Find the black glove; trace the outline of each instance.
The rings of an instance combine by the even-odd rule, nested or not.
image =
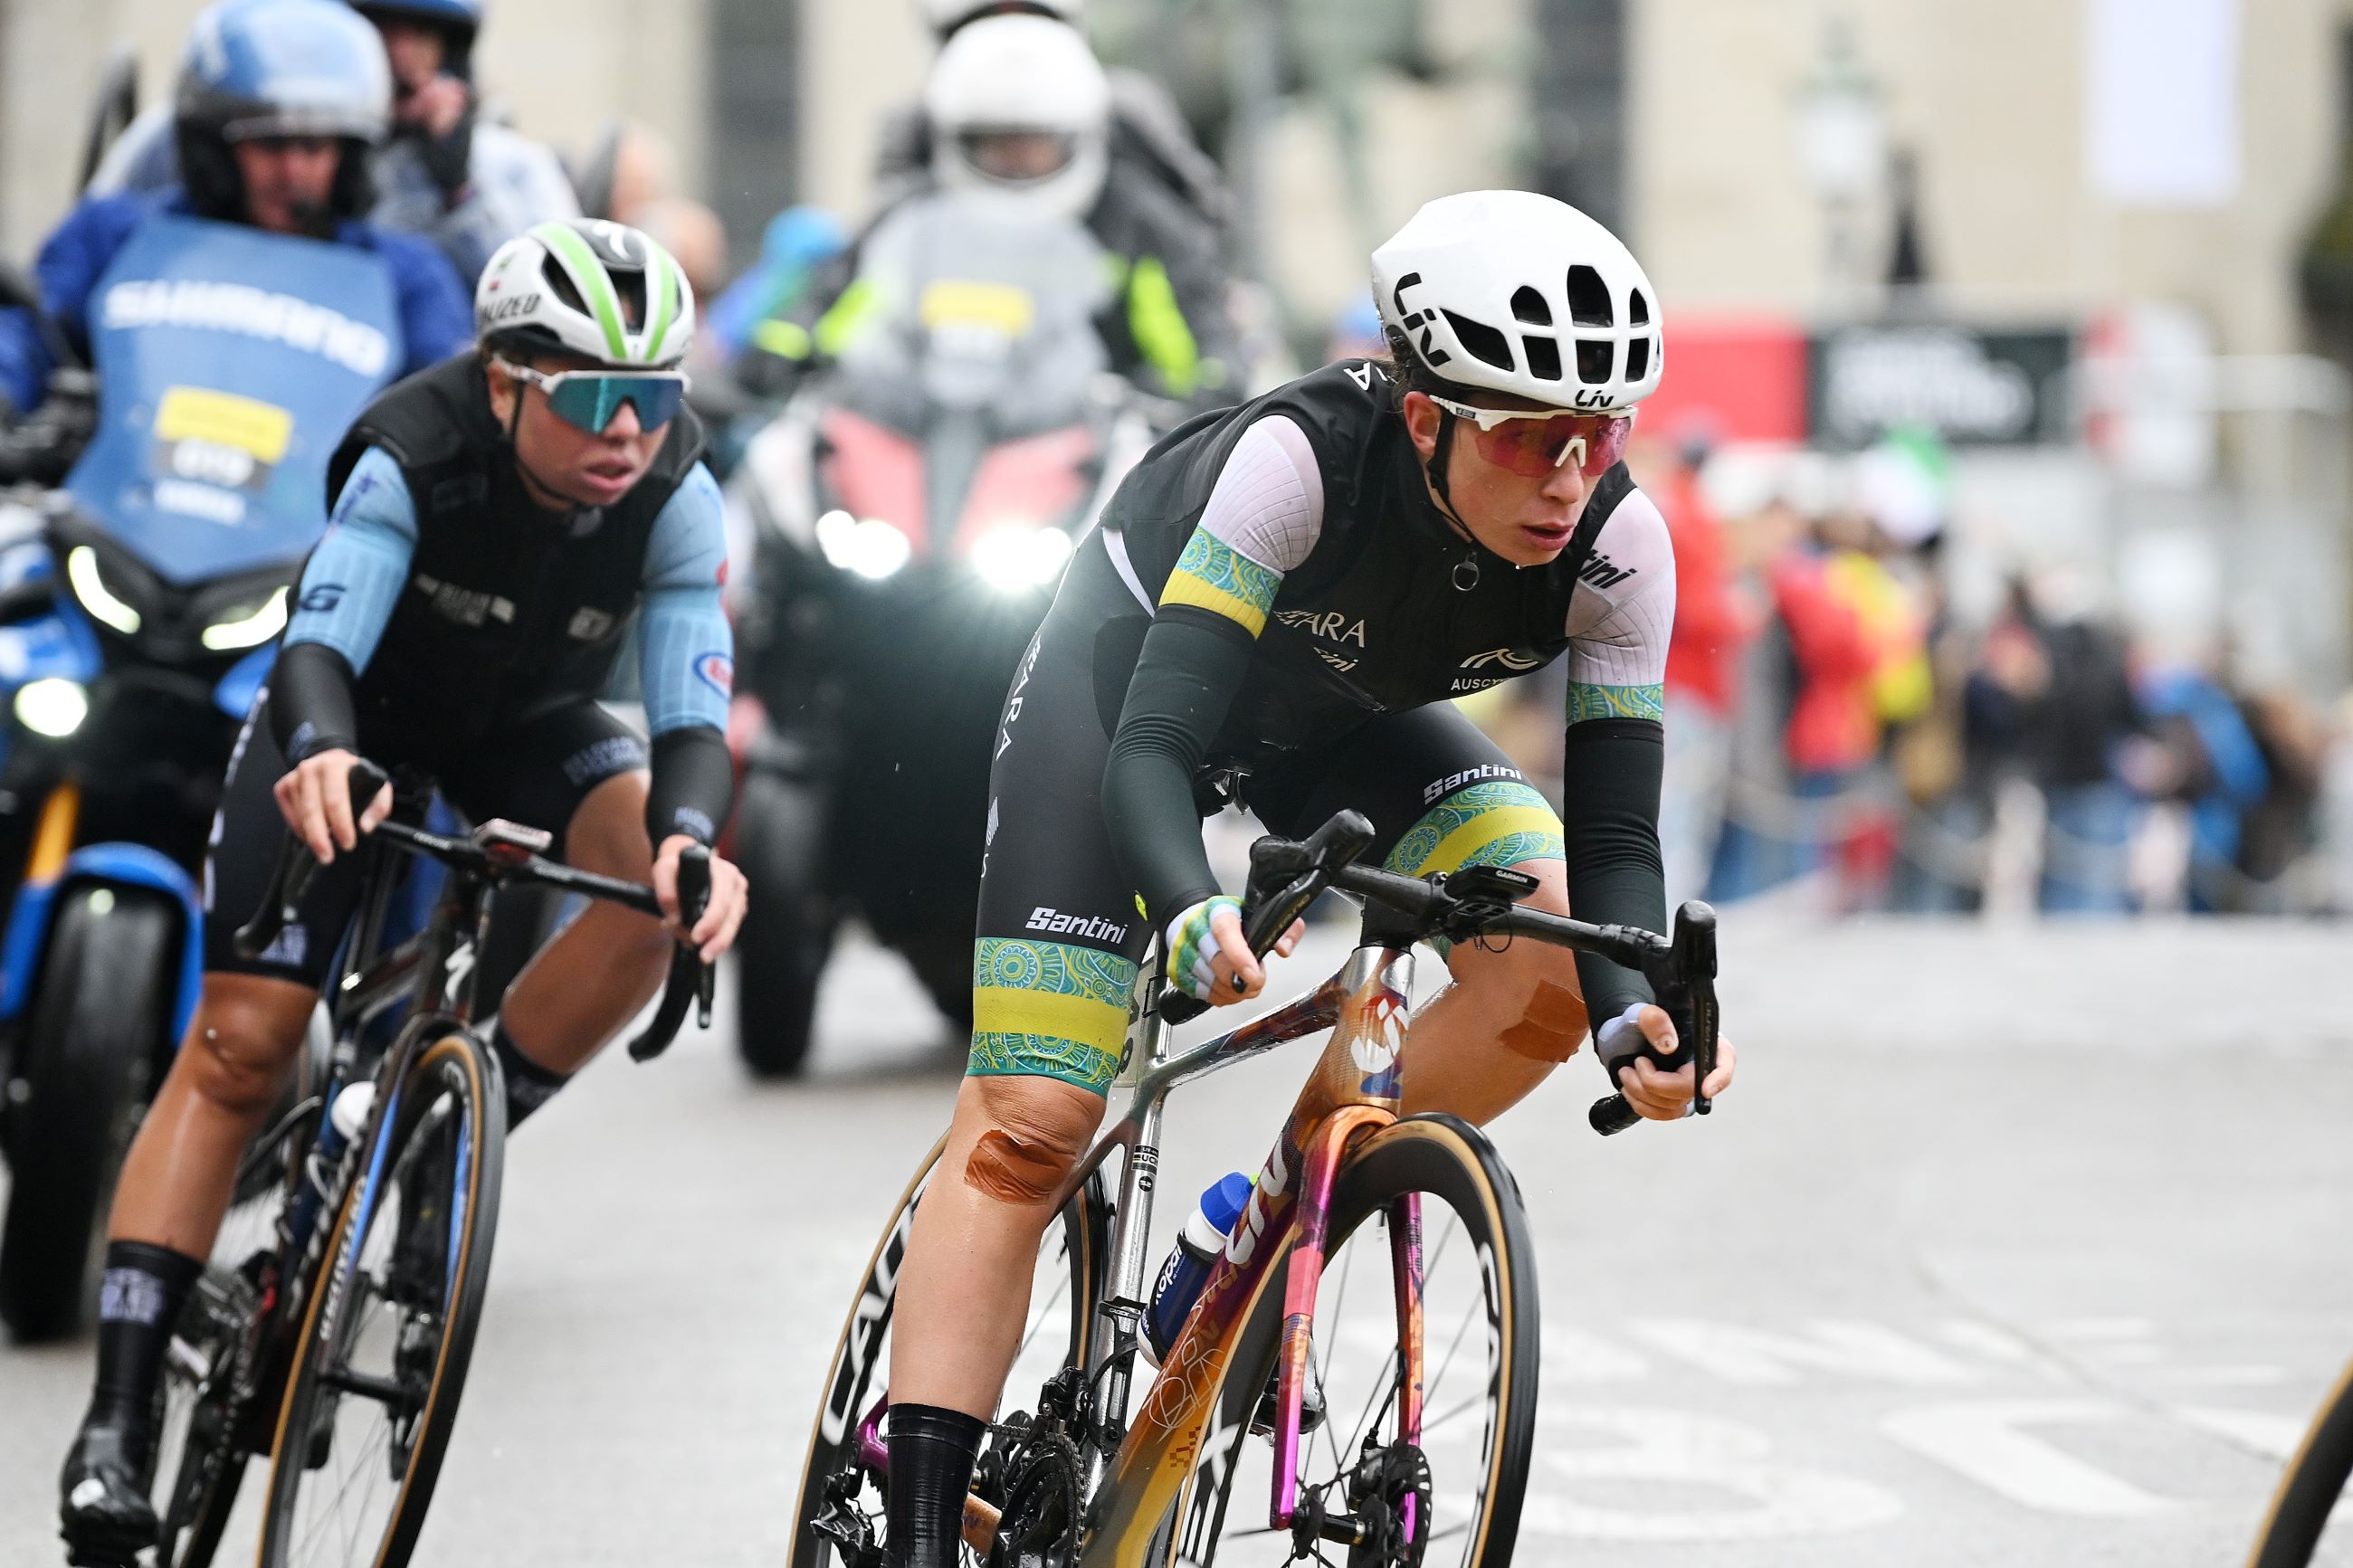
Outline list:
[[[426,171],[444,195],[445,205],[454,205],[470,183],[470,154],[479,106],[470,91],[466,109],[447,135],[437,137],[421,131],[415,132]]]

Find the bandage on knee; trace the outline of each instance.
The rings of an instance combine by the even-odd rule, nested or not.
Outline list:
[[[1052,1149],[1023,1141],[1000,1130],[991,1130],[979,1140],[965,1163],[964,1180],[969,1187],[996,1201],[1015,1206],[1035,1206],[1051,1199],[1068,1171],[1065,1163]]]
[[[1588,1031],[1588,1016],[1580,996],[1575,989],[1551,981],[1540,982],[1520,1021],[1503,1031],[1497,1038],[1506,1048],[1526,1059],[1554,1065],[1567,1062],[1580,1047]]]

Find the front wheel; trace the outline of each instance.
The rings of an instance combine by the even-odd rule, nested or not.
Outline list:
[[[79,1323],[88,1299],[97,1239],[113,1184],[153,1087],[155,1064],[163,1059],[181,921],[177,909],[159,897],[106,886],[77,885],[60,895],[12,1097],[11,1178],[5,1229],[0,1229],[0,1318],[20,1341],[37,1342],[70,1334]]]
[[[2250,1558],[2249,1568],[2301,1568],[2318,1560],[2318,1550],[2333,1514],[2347,1494],[2348,1479],[2353,1479],[2353,1366],[2349,1364],[2283,1475],[2262,1533]]]
[[[791,1568],[861,1568],[884,1549],[885,1476],[867,1460],[863,1438],[883,1399],[896,1289],[916,1206],[935,1173],[944,1141],[934,1145],[895,1206],[869,1264],[828,1368],[796,1511]],[[1005,1425],[1008,1411],[1031,1409],[1039,1390],[1057,1372],[1080,1363],[1103,1282],[1108,1205],[1099,1172],[1082,1186],[1042,1235],[1023,1332],[997,1418]],[[992,1489],[984,1475],[975,1481],[983,1492]]]
[[[402,1568],[414,1550],[449,1438],[487,1289],[502,1167],[506,1110],[495,1066],[480,1041],[462,1032],[445,1035],[419,1051],[389,1105],[381,1109],[332,1231],[299,1341],[275,1436],[259,1568],[337,1564],[344,1568]]]
[[[1307,1358],[1310,1401],[1324,1416],[1300,1438],[1293,1468],[1300,1522],[1281,1530],[1269,1527],[1273,1468],[1281,1459],[1262,1417],[1283,1332],[1284,1291],[1266,1290],[1226,1372],[1200,1459],[1176,1511],[1175,1564],[1282,1564],[1314,1556],[1354,1568],[1499,1568],[1513,1561],[1534,1443],[1539,1359],[1539,1315],[1533,1246],[1516,1185],[1493,1147],[1478,1131],[1452,1117],[1428,1114],[1396,1122],[1369,1137],[1349,1155],[1337,1178]]]

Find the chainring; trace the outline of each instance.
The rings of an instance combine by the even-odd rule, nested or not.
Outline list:
[[[1063,1568],[1074,1559],[1082,1521],[1082,1465],[1076,1446],[1058,1429],[1032,1433],[1011,1460],[1004,1509],[989,1558],[990,1568]]]

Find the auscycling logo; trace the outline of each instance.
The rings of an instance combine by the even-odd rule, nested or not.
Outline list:
[[[380,377],[390,364],[392,347],[388,336],[376,328],[302,299],[243,284],[189,279],[124,280],[107,289],[101,319],[106,328],[122,330],[164,326],[216,330],[279,342],[299,351],[317,354],[364,377]]]

